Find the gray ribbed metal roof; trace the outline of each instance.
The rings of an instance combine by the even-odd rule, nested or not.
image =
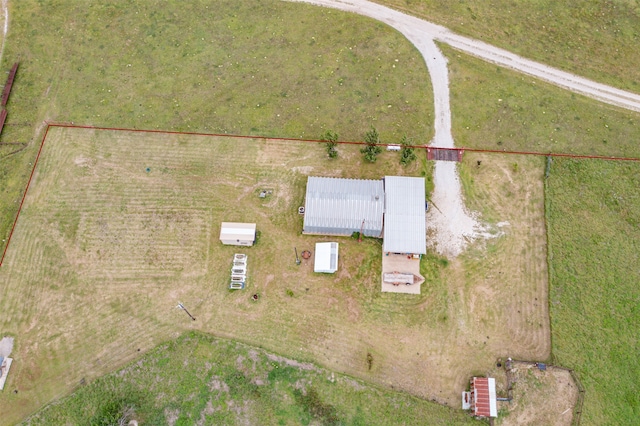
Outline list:
[[[425,186],[424,178],[388,176],[384,178],[385,196],[385,201],[384,238],[383,247],[384,252],[426,254]]]
[[[368,236],[381,237],[385,195],[382,180],[364,180],[320,177],[309,177],[307,184],[303,232],[315,234],[349,235],[360,230],[364,221],[363,233]]]

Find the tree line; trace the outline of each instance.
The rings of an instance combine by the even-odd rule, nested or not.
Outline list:
[[[370,130],[365,133],[364,138],[365,145],[360,151],[363,155],[364,160],[371,163],[375,163],[379,154],[383,151],[378,131],[372,126]],[[401,151],[400,149],[400,163],[406,166],[417,159],[413,146],[413,141],[405,135],[400,140]],[[337,146],[338,144],[338,134],[334,131],[328,130],[322,135],[321,140],[325,142],[326,151],[329,158],[337,158],[338,154]]]

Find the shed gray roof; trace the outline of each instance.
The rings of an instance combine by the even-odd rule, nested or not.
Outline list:
[[[368,236],[379,237],[382,232],[382,226],[384,207],[384,190],[382,180],[365,180],[318,177],[309,177],[307,184],[303,233],[348,235],[361,229],[364,220],[363,233]]]
[[[388,176],[384,179],[385,193],[385,206],[384,237],[383,248],[384,252],[426,254],[425,186],[424,178]]]

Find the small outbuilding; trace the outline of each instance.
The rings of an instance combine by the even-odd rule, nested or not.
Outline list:
[[[314,272],[323,273],[333,273],[337,271],[338,267],[338,253],[339,247],[337,242],[324,242],[322,243],[316,243],[315,249]]]
[[[486,418],[494,418],[498,416],[497,411],[497,400],[495,378],[473,377],[470,384],[470,392],[463,393],[463,408],[467,407],[471,409],[475,417]],[[466,404],[465,403],[465,398],[467,399]]]
[[[256,232],[256,223],[247,223],[223,222],[221,223],[220,240],[223,244],[228,245],[250,246],[254,245]]]

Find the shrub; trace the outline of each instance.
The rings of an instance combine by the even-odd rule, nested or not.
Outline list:
[[[400,163],[405,166],[411,163],[417,159],[416,155],[411,145],[413,145],[413,141],[405,136],[402,137],[401,144],[402,148],[401,150]]]
[[[327,130],[323,135],[321,140],[326,141],[326,148],[329,158],[336,158],[338,154],[336,147],[337,146],[338,134],[330,130]]]
[[[378,132],[374,127],[370,127],[372,128],[365,135],[365,141],[367,145],[361,151],[364,155],[364,159],[369,162],[374,163],[377,159],[377,155],[381,153],[382,149],[379,145],[380,141]]]

